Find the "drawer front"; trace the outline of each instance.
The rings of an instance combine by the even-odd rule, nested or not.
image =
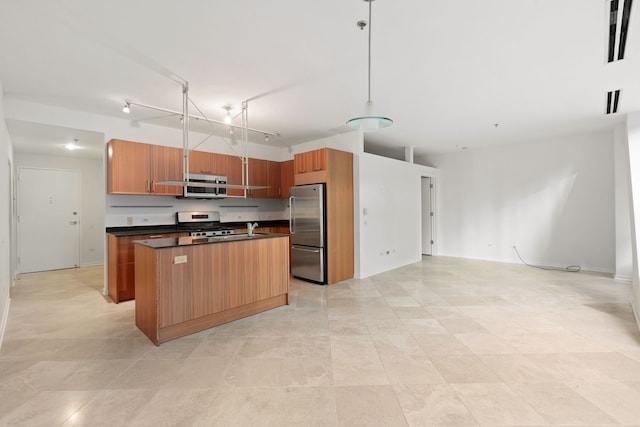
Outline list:
[[[291,248],[291,272],[293,276],[321,283],[325,283],[324,248],[317,248],[303,247],[292,245]]]

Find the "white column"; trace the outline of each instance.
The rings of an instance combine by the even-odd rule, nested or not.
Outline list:
[[[614,128],[614,165],[615,217],[615,280],[631,281],[633,273],[633,258],[631,228],[630,203],[630,194],[629,150],[626,125],[624,124]]]
[[[412,146],[408,146],[406,147],[405,148],[405,161],[409,163],[414,163],[414,147]]]
[[[640,282],[638,270],[639,259],[638,258],[638,244],[640,228],[640,112],[628,115],[627,120],[627,133],[629,153],[630,189],[630,206],[633,265],[632,288],[632,303],[639,328],[640,328]]]

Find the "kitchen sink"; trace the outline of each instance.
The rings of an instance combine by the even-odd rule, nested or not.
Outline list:
[[[241,239],[250,238],[255,236],[262,235],[266,234],[267,233],[255,232],[254,231],[253,236],[249,236],[248,233],[239,233],[228,235],[220,236],[216,236],[211,239],[222,240],[230,240]]]

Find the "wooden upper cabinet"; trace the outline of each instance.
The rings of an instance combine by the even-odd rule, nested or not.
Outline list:
[[[160,146],[129,141],[113,139],[108,142],[108,181],[107,190],[109,194],[145,194],[168,195],[182,195],[182,186],[166,186],[156,185],[159,181],[183,179],[182,166],[182,150],[177,148]]]
[[[108,186],[107,190],[109,194],[178,195],[183,195],[183,187],[157,184],[158,182],[172,180],[179,181],[183,180],[183,150],[178,148],[113,139],[108,144]],[[305,168],[311,172],[327,170],[327,148],[297,155],[295,160],[280,162],[252,158],[248,158],[249,184],[259,186],[265,186],[270,188],[246,191],[249,197],[272,198],[289,198],[289,187],[294,186],[294,171]],[[242,159],[236,156],[194,150],[189,153],[188,173],[226,176],[228,184],[243,185],[242,166]],[[226,193],[230,196],[244,196],[243,189],[228,189]],[[301,164],[307,166],[297,167]]]
[[[267,197],[272,198],[280,198],[282,193],[281,182],[281,163],[273,161],[268,161],[267,165],[268,177],[268,181],[269,189],[267,189]]]
[[[307,173],[327,170],[327,148],[322,148],[324,149],[315,150],[303,153],[295,154],[294,157],[294,170],[296,174],[301,173]]]
[[[256,198],[277,198],[281,197],[281,163],[278,162],[260,159],[249,158],[249,181],[250,185],[263,186],[269,187],[264,189],[256,189],[248,191],[248,196]]]
[[[189,173],[222,176],[228,176],[228,166],[227,155],[194,150],[189,153]]]
[[[268,160],[250,158],[248,159],[249,177],[249,185],[256,186],[269,186],[268,165]],[[263,198],[268,196],[268,188],[263,189],[248,190],[248,195],[251,197],[259,197]]]
[[[225,155],[226,168],[227,184],[242,185],[242,160],[238,156],[230,155]],[[232,196],[244,196],[244,190],[240,189],[227,189],[227,195]]]
[[[151,193],[159,195],[183,195],[183,187],[179,186],[162,185],[158,185],[157,182],[170,180],[179,181],[183,181],[183,150],[179,148],[151,145],[151,163],[152,167],[151,182]]]
[[[290,198],[290,187],[294,186],[294,160],[288,160],[280,163],[281,173],[280,194],[279,198]]]
[[[150,194],[151,170],[150,145],[122,140],[113,139],[108,142],[108,154],[107,165],[108,175],[107,190],[109,194]]]
[[[212,153],[200,151],[193,150],[189,152],[189,162],[188,169],[189,173],[196,174],[213,174],[211,157]]]

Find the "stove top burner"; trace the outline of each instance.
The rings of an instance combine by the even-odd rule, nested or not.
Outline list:
[[[188,231],[191,236],[198,236],[209,237],[235,234],[235,230],[220,224],[220,216],[218,212],[210,211],[206,211],[202,212],[179,212],[176,214],[177,218],[177,226],[180,231]]]
[[[235,231],[232,229],[219,229],[215,230],[206,230],[190,231],[190,236],[199,236],[210,237],[228,235],[235,234]]]

